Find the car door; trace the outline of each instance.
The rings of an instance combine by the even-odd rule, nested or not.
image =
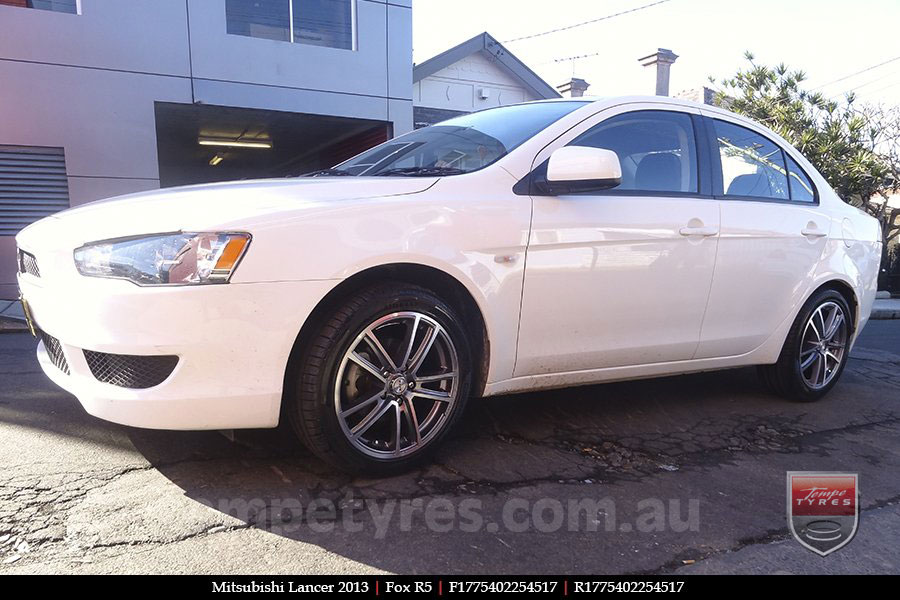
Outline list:
[[[721,226],[715,276],[703,325],[697,358],[741,355],[759,347],[798,306],[808,290],[825,247],[831,221],[827,213],[818,206],[818,196],[813,184],[791,153],[767,136],[763,130],[733,118],[715,113],[705,118],[706,130],[710,133],[711,161],[715,194],[721,203]]]
[[[624,176],[618,188],[601,192],[555,196],[537,195],[533,186],[533,220],[527,253],[515,376],[523,376],[685,360],[694,356],[713,273],[719,223],[719,205],[710,197],[711,185],[700,168],[706,147],[697,143],[695,128],[700,121],[699,111],[662,104],[631,104],[603,111],[549,145],[536,157],[533,175],[538,178],[552,151],[565,145],[601,147],[617,152]]]

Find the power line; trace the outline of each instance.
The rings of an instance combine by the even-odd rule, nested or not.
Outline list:
[[[886,86],[875,89],[870,91],[870,94],[875,94],[890,88],[897,87],[895,86],[900,85],[900,81],[896,81],[896,82],[890,84]]]
[[[812,88],[811,91],[823,88],[838,82],[846,80],[861,74],[891,63],[900,60],[900,56],[898,56],[893,58],[872,66],[865,68],[861,70]]]
[[[535,38],[576,28],[610,19],[620,16],[632,13],[672,1],[670,0],[658,0],[658,1],[631,9],[608,15],[598,18],[551,30],[512,39],[504,41],[503,43],[511,43]]]
[[[856,86],[844,93],[849,93],[872,84],[875,83],[881,82],[888,78],[893,76],[896,72],[889,75],[883,76],[878,78]]]
[[[900,74],[900,71],[894,71],[886,75],[870,80],[838,93],[831,94],[829,98],[836,98],[840,96],[844,96],[862,88],[866,87],[870,85],[888,80],[898,74]]]

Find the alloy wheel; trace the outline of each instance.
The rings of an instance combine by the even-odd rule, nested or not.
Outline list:
[[[369,456],[385,459],[395,459],[418,452],[444,428],[456,403],[459,385],[459,361],[456,349],[447,331],[433,318],[420,312],[405,311],[392,313],[377,319],[366,327],[352,342],[342,357],[335,382],[334,407],[343,433],[354,448]]]
[[[803,332],[799,358],[800,373],[806,385],[815,390],[821,389],[828,385],[839,371],[845,356],[848,330],[845,314],[841,306],[829,300],[819,305],[809,318]]]

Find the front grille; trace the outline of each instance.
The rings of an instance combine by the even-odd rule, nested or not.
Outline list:
[[[38,267],[37,261],[35,256],[20,249],[18,252],[18,259],[19,273],[27,273],[32,275],[35,277],[40,277],[40,271]]]
[[[70,370],[59,340],[41,330],[40,335],[44,345],[53,365],[69,376]]]
[[[160,384],[171,374],[178,362],[178,357],[166,355],[146,356],[112,354],[94,351],[84,350],[85,359],[92,373],[97,380],[121,387],[135,389],[146,389]]]

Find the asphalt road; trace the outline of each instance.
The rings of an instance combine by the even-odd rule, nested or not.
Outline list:
[[[474,402],[458,435],[440,451],[433,466],[386,480],[351,479],[332,472],[278,430],[243,432],[233,442],[216,432],[158,432],[112,425],[88,416],[73,397],[53,386],[40,371],[33,353],[35,342],[25,334],[0,334],[0,573],[553,573],[900,573],[900,329],[900,320],[870,322],[840,383],[826,399],[816,404],[794,404],[765,394],[749,369],[520,395]],[[857,536],[848,546],[823,559],[789,538],[785,515],[785,472],[799,470],[859,472],[862,511]]]

